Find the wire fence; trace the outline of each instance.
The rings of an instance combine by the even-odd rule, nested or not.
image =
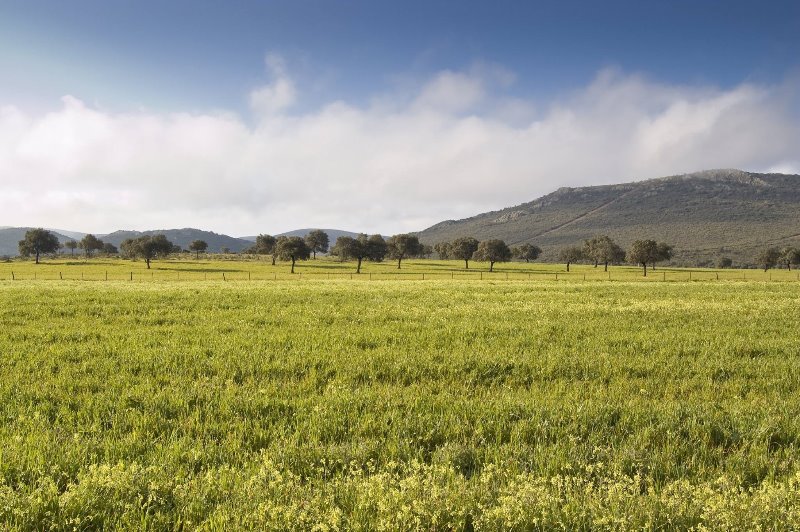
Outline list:
[[[249,281],[330,280],[372,281],[391,280],[419,281],[448,280],[475,281],[570,281],[574,282],[603,281],[675,282],[696,281],[780,281],[785,282],[800,281],[800,272],[780,270],[763,272],[754,270],[714,271],[650,271],[647,276],[629,270],[601,272],[590,271],[568,272],[497,272],[475,271],[427,272],[366,272],[362,273],[346,272],[304,272],[292,273],[236,271],[220,272],[209,272],[185,270],[131,271],[112,270],[108,271],[78,271],[72,270],[35,272],[11,270],[7,272],[0,272],[0,281],[88,281],[167,282],[210,281],[236,282]]]

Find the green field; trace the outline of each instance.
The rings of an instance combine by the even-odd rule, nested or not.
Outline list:
[[[219,256],[199,258],[180,257],[154,261],[150,269],[141,261],[105,258],[84,259],[79,257],[45,260],[39,265],[30,260],[0,262],[0,280],[55,280],[198,281],[288,280],[292,279],[339,280],[475,280],[652,281],[724,280],[775,281],[800,281],[800,271],[773,268],[767,272],[757,269],[725,269],[657,267],[654,272],[648,267],[648,276],[644,279],[641,268],[634,266],[609,266],[608,271],[585,264],[573,264],[567,273],[564,264],[511,262],[494,264],[494,272],[489,272],[488,263],[471,261],[468,270],[462,261],[404,259],[399,270],[396,261],[389,260],[377,263],[364,261],[361,275],[357,275],[355,262],[340,262],[330,257],[297,262],[294,275],[290,273],[290,262],[279,262],[273,266],[269,257],[230,255],[226,259]]]
[[[329,272],[349,275],[352,265],[317,260],[302,265],[303,281],[266,278],[289,267],[261,262],[157,262],[149,283],[142,263],[97,260],[89,263],[2,263],[0,278],[14,272],[26,281],[0,281],[0,529],[48,530],[139,529],[493,530],[678,528],[743,529],[797,529],[800,525],[800,282],[716,281],[715,271],[696,271],[714,282],[687,282],[688,270],[667,270],[667,282],[641,282],[635,269],[612,268],[612,275],[630,275],[630,282],[581,282],[594,268],[580,267],[563,283],[550,278],[563,266],[509,263],[483,282],[463,282],[456,263],[410,261],[406,281],[358,282],[325,278]],[[61,271],[99,281],[109,271],[109,282],[41,281]],[[199,276],[224,273],[241,282],[205,281]],[[374,275],[394,273],[389,263],[366,266]],[[442,278],[408,281],[438,267]],[[535,280],[504,280],[505,271]],[[141,282],[124,280],[131,270]]]

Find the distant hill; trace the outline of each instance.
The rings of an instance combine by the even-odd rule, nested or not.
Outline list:
[[[164,234],[168,240],[184,249],[188,249],[189,244],[195,240],[203,240],[208,243],[208,252],[218,252],[223,248],[227,248],[234,252],[239,252],[252,245],[250,241],[208,231],[190,228],[174,229],[139,231],[126,231],[122,230],[104,235],[95,235],[105,242],[109,242],[118,247],[123,240],[130,238],[135,238],[142,235],[151,235]]]
[[[339,236],[346,236],[355,237],[359,235],[359,233],[335,229],[320,229],[328,234],[331,246],[333,245]],[[307,228],[305,229],[299,229],[278,234],[273,236],[297,236],[304,237],[311,231],[316,229],[312,228]],[[257,236],[247,236],[239,238],[252,242],[255,242]]]
[[[499,238],[514,246],[528,241],[543,248],[542,260],[554,260],[560,247],[578,244],[596,234],[607,234],[626,247],[635,239],[652,238],[675,246],[675,262],[681,264],[701,264],[725,255],[740,263],[748,264],[759,250],[769,246],[800,245],[800,175],[750,173],[738,170],[712,170],[624,184],[559,189],[534,201],[461,220],[450,220],[439,223],[419,233],[421,241],[431,244],[464,236],[472,236],[478,239]]]
[[[26,232],[32,228],[24,227],[4,227],[0,229],[0,256],[17,256],[19,250],[18,245],[19,241],[23,239]],[[71,237],[51,230],[52,233],[56,235],[60,242],[64,242],[73,238]]]

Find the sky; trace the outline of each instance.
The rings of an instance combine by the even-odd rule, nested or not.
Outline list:
[[[0,0],[0,226],[43,226],[99,233],[116,230],[194,227],[235,235],[272,234],[308,226],[387,234],[420,230],[445,219],[457,219],[530,201],[559,188],[625,182],[715,168],[800,173],[800,2],[684,1],[377,1],[75,1]]]

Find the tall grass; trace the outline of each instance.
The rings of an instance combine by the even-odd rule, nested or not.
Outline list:
[[[244,283],[200,282],[101,283],[16,281],[0,283],[0,524],[15,529],[177,528],[194,529],[412,529],[685,528],[696,526],[724,528],[800,528],[800,283],[641,283],[465,282],[453,280],[422,282],[279,281]]]

